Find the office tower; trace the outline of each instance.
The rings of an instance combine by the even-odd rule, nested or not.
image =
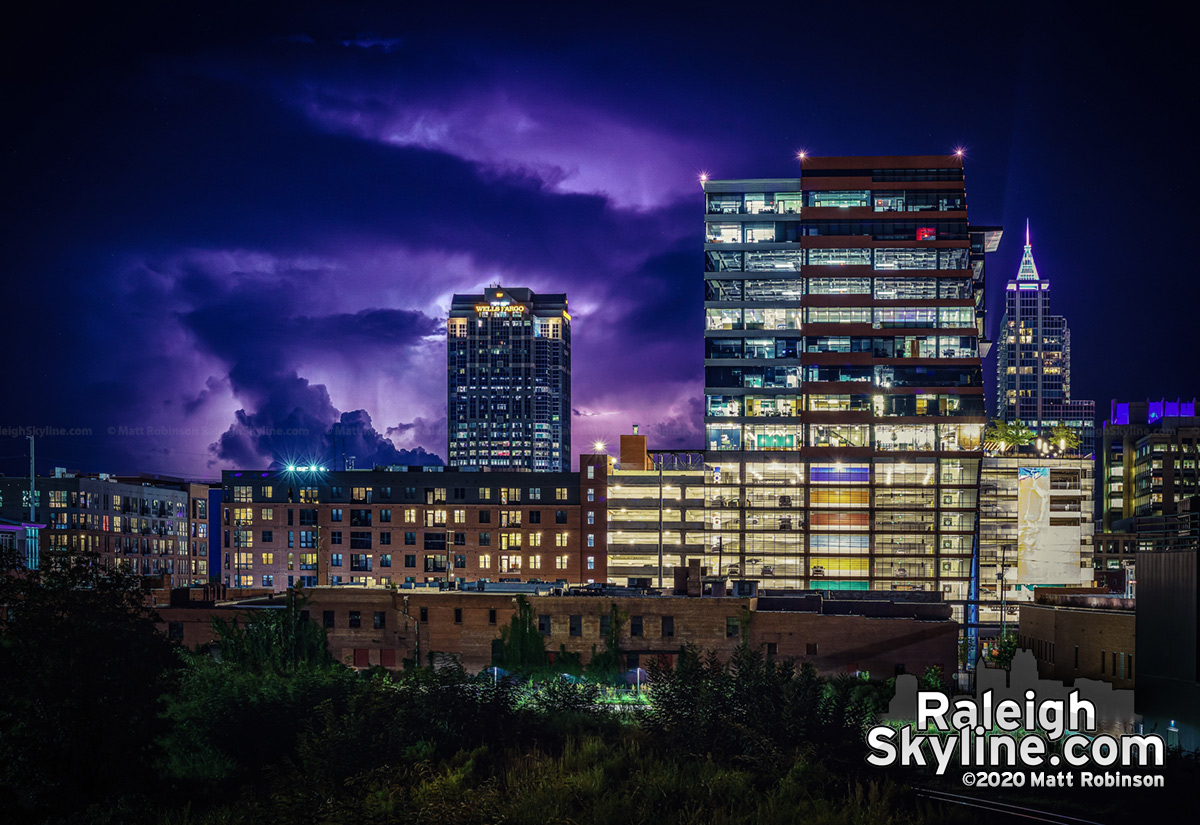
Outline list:
[[[1200,417],[1196,416],[1195,401],[1168,402],[1162,400],[1124,403],[1112,402],[1110,416],[1102,428],[1102,498],[1101,515],[1105,532],[1122,530],[1116,522],[1136,516],[1172,515],[1178,512],[1178,501],[1200,495]]]
[[[448,323],[448,395],[449,465],[462,468],[494,468],[506,470],[569,471],[571,464],[571,380],[570,317],[565,294],[536,294],[529,289],[493,286],[480,294],[454,295]]]
[[[969,595],[985,409],[981,365],[984,253],[995,250],[1001,230],[968,226],[962,160],[958,156],[804,158],[799,178],[705,181],[705,387],[707,565],[733,575],[762,579],[762,587],[807,587],[846,590],[922,590],[943,594],[960,618]]]
[[[1020,422],[1037,434],[1045,434],[1056,425],[1066,425],[1077,432],[1081,440],[1079,454],[1095,454],[1095,401],[1072,400],[1070,374],[1070,333],[1065,317],[1050,313],[1050,282],[1040,276],[1034,260],[1027,223],[1024,250],[1017,277],[1007,283],[1005,294],[1005,314],[1002,321],[997,356],[997,412],[1000,419],[1010,422]]]
[[[368,587],[399,587],[473,581],[562,581],[577,585],[606,580],[607,516],[607,459],[585,455],[578,472],[485,472],[402,466],[334,472],[317,466],[290,467],[280,471],[223,471],[222,582],[229,586],[283,591],[292,586],[349,585]]]

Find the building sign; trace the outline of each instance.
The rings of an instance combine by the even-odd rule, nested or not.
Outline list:
[[[1018,473],[1018,556],[1016,584],[1028,587],[1039,585],[1077,585],[1081,582],[1080,564],[1080,531],[1078,526],[1051,526],[1050,483],[1050,470],[1046,467],[1019,467]]]
[[[522,315],[526,309],[525,305],[519,304],[502,303],[497,300],[488,304],[475,304],[475,310],[478,315],[511,316]]]

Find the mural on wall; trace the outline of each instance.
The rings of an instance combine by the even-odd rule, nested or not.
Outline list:
[[[1043,585],[1077,585],[1081,582],[1080,561],[1080,531],[1078,525],[1052,526],[1050,498],[1051,488],[1049,467],[1020,467],[1018,471],[1018,545],[1017,584],[1026,586]]]

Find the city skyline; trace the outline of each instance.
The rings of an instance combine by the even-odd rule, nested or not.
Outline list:
[[[265,19],[219,10],[199,28],[150,8],[99,25],[85,14],[63,25],[55,47],[9,55],[30,79],[14,96],[21,129],[9,138],[11,274],[3,287],[10,328],[26,347],[10,368],[14,387],[1,425],[90,429],[92,436],[39,438],[39,473],[59,464],[88,471],[154,472],[215,479],[222,467],[340,457],[343,443],[311,434],[343,425],[344,450],[364,464],[445,459],[444,324],[451,294],[499,280],[570,295],[575,319],[575,452],[640,425],[656,448],[696,448],[702,443],[703,357],[695,333],[704,294],[695,274],[700,172],[728,179],[775,174],[802,148],[814,155],[965,152],[972,213],[980,222],[1015,227],[1029,214],[1039,232],[1039,262],[1072,299],[1057,310],[1074,319],[1075,394],[1085,398],[1191,396],[1197,379],[1186,367],[1150,355],[1183,348],[1189,301],[1130,300],[1124,283],[1152,271],[1168,295],[1195,290],[1166,248],[1142,244],[1151,218],[1135,215],[1117,232],[1094,172],[1115,161],[1143,180],[1159,181],[1150,153],[1117,153],[1136,144],[1132,123],[1152,121],[1162,141],[1182,135],[1180,115],[1138,95],[1141,81],[1170,84],[1173,51],[1134,39],[1120,53],[1110,48],[1127,26],[1098,13],[1081,21],[1054,10],[956,11],[953,18],[880,12],[901,32],[962,32],[965,38],[929,37],[938,52],[910,67],[912,96],[871,80],[880,35],[860,35],[863,60],[847,68],[835,42],[811,44],[800,57],[772,34],[742,63],[806,70],[803,85],[785,71],[763,72],[754,85],[706,72],[723,59],[699,37],[712,23],[649,10],[632,31],[585,25],[564,10],[529,19],[481,10],[466,27],[424,13],[359,17],[357,11]],[[1160,224],[1186,220],[1186,187],[1153,182]],[[849,21],[832,11],[805,10],[789,20],[797,27],[835,31]],[[24,440],[8,438],[0,451],[0,470],[13,475],[28,468]],[[1020,246],[1011,239],[996,252],[997,271],[1015,271]],[[1121,323],[1085,305],[1123,296]],[[939,85],[936,63],[964,66],[951,87]],[[721,99],[732,101],[729,129],[716,117]],[[1129,116],[1110,122],[1112,106],[1126,106]],[[748,32],[754,20],[721,23]]]

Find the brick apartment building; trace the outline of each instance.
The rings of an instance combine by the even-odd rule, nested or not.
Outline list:
[[[120,564],[144,576],[169,575],[174,587],[207,581],[207,548],[202,552],[198,542],[194,550],[190,538],[188,484],[179,479],[173,482],[143,478],[119,479],[108,474],[88,475],[57,469],[52,477],[36,477],[33,499],[34,522],[46,525],[40,535],[39,552],[97,552],[104,564]],[[0,478],[0,517],[15,521],[30,520],[29,478]]]
[[[220,582],[232,587],[259,587],[281,592],[292,586],[357,585],[367,588],[481,580],[493,582],[555,581],[576,584],[607,580],[607,460],[602,456],[583,456],[579,472],[492,472],[448,470],[440,467],[331,471],[306,467],[272,471],[224,471],[222,481]]]

